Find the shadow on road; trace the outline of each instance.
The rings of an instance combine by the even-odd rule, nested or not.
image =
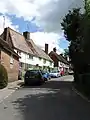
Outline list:
[[[72,82],[58,81],[50,81],[45,84],[40,86],[23,86],[21,89],[21,95],[23,91],[24,97],[19,98],[16,100],[12,102],[14,109],[16,109],[19,114],[23,116],[23,120],[90,120],[90,116],[89,113],[90,109],[88,109],[88,104],[84,103],[74,92],[73,93],[71,89],[72,85]]]
[[[47,82],[43,83],[45,84],[33,86],[25,85],[21,86],[24,88],[49,88],[56,89],[67,88],[71,87],[72,83],[73,82],[65,81],[49,81]]]

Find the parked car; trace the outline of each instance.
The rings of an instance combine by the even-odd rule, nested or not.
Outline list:
[[[73,70],[69,70],[68,74],[71,75],[75,74],[74,73]]]
[[[50,72],[41,71],[43,76],[44,80],[47,81],[51,79],[51,77],[49,73]]]
[[[55,70],[57,71],[54,71],[50,72],[50,76],[53,77],[57,77],[57,78],[61,76],[59,71]]]
[[[36,84],[40,83],[38,84],[44,83],[44,79],[42,74],[40,70],[27,70],[25,74],[24,80],[25,84],[30,84],[31,85]]]

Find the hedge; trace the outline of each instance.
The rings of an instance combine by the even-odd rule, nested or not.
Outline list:
[[[4,66],[0,64],[0,89],[2,89],[7,86],[8,82],[8,76],[7,71]]]

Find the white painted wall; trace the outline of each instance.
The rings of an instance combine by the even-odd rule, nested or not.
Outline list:
[[[39,59],[39,57],[33,56],[33,59],[29,58],[29,55],[23,52],[21,52],[21,54],[18,53],[21,58],[19,60],[20,62],[25,63],[32,65],[34,65],[38,64],[40,66],[48,66],[52,68],[53,68],[54,65],[52,61],[52,64],[50,64],[50,61],[46,60],[46,63],[44,63],[44,59],[42,58],[43,59]],[[13,50],[16,52],[17,54],[17,50]]]

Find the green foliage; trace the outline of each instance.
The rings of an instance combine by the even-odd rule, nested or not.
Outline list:
[[[69,54],[69,49],[64,49],[64,57],[67,57]]]
[[[85,10],[85,11],[88,16],[90,16],[90,0],[85,0],[85,8],[84,6]]]
[[[90,48],[90,0],[85,0],[85,12],[83,13],[81,13],[79,7],[78,9],[74,9],[67,14],[64,18],[62,24],[61,22],[62,29],[63,29],[66,40],[68,40],[70,42],[69,49],[69,55],[71,59],[71,62],[73,66],[74,70],[74,77],[75,83],[80,87],[78,88],[83,88],[83,91],[87,94],[89,93],[90,96],[90,73],[89,75],[90,71],[90,54],[89,56]],[[82,77],[79,76],[83,75],[82,76]]]
[[[83,27],[81,23],[83,23],[83,19],[84,15],[80,13],[80,8],[76,9],[73,9],[71,12],[69,9],[69,12],[64,18],[62,23],[61,24],[63,31],[64,29],[64,33],[66,40],[68,40],[70,42],[69,51],[69,55],[73,63],[73,59],[76,59],[73,57],[75,53],[80,52],[84,51],[83,50],[83,34],[81,33],[83,33],[82,29]]]
[[[7,86],[8,82],[8,75],[6,70],[4,66],[0,64],[0,89],[1,89]]]
[[[62,24],[61,22],[62,29],[64,32],[64,33],[66,40],[68,40],[70,42],[69,49],[69,57],[70,57],[73,64],[74,64],[75,61],[77,60],[74,60],[78,58],[76,56],[78,55],[79,58],[78,59],[82,61],[85,57],[87,59],[84,62],[88,64],[90,64],[90,56],[89,58],[90,54],[89,56],[90,46],[90,0],[85,0],[85,12],[83,13],[80,12],[80,8],[75,8],[72,10],[70,12],[70,9],[68,13],[64,18]],[[81,59],[80,58],[81,55],[83,59]]]
[[[84,23],[84,31],[83,29],[84,33],[84,51],[86,52],[87,56],[85,57],[88,57],[89,55],[90,47],[89,43],[90,45],[90,0],[85,0],[85,10]],[[88,58],[86,58],[86,59],[87,59]]]
[[[80,13],[80,9],[73,9],[73,11],[68,10],[70,11],[69,12],[65,17],[63,20],[63,22],[61,24],[62,28],[64,31],[65,38],[69,41],[76,41],[77,37],[79,36],[79,32],[81,19],[82,14]]]

